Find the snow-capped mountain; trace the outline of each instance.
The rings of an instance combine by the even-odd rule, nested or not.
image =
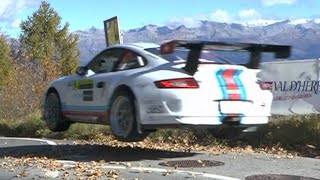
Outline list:
[[[140,28],[132,29],[123,32],[124,42],[159,42],[172,39],[193,39],[204,40],[227,41],[263,43],[271,43],[289,45],[293,47],[292,55],[290,59],[299,59],[320,58],[320,24],[314,20],[294,21],[287,20],[263,26],[249,26],[241,24],[231,23],[232,24],[209,21],[201,21],[200,27],[189,28],[183,25],[172,28],[165,26],[147,25]],[[98,29],[93,27],[87,30],[77,31],[73,32],[80,36],[79,46],[81,51],[81,62],[86,62],[98,52],[105,48],[105,37],[103,29]]]

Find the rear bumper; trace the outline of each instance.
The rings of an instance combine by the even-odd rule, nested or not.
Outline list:
[[[245,125],[255,125],[264,124],[268,123],[268,117],[250,117],[232,116],[223,116],[219,117],[176,117],[176,120],[182,124],[202,125],[220,125],[224,124]]]
[[[220,125],[224,123],[225,118],[230,116],[239,115],[239,119],[238,124],[249,125],[268,124],[268,117],[272,115],[270,113],[272,98],[272,93],[268,91],[262,91],[256,92],[255,97],[247,98],[249,100],[242,100],[247,102],[251,102],[251,105],[242,107],[241,103],[231,103],[223,108],[222,108],[220,95],[218,90],[216,91],[212,87],[213,90],[209,92],[199,89],[167,89],[165,90],[148,87],[151,89],[146,88],[145,90],[135,91],[137,97],[137,102],[139,109],[140,122],[142,125],[155,124],[160,124],[197,125]]]
[[[211,126],[227,124],[228,125],[244,125],[242,126],[258,125],[267,124],[269,120],[269,117],[265,116],[252,116],[248,117],[244,116],[155,116],[151,116],[147,118],[149,119],[148,124],[142,124],[145,125],[164,125],[168,126],[172,125],[177,126],[181,125],[181,126],[185,125],[200,126]]]
[[[240,107],[238,105],[227,107],[231,110],[227,113],[222,113],[221,108],[218,101],[212,101],[196,99],[176,99],[173,98],[164,100],[154,101],[150,103],[144,102],[139,106],[140,112],[141,124],[171,124],[194,125],[219,125],[231,122],[231,124],[252,125],[264,124],[268,123],[269,116],[271,116],[270,111],[270,106],[264,106],[264,107],[257,103],[253,104],[243,112],[239,111]],[[236,121],[233,124],[232,121]]]

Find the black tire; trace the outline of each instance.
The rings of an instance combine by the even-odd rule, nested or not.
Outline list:
[[[110,122],[111,128],[113,135],[117,140],[127,142],[132,142],[141,141],[147,137],[149,133],[147,132],[143,132],[142,134],[138,132],[137,124],[136,109],[134,101],[134,97],[129,91],[123,90],[119,90],[114,96],[112,101],[110,117]]]
[[[68,130],[71,124],[71,122],[67,121],[64,117],[61,110],[61,104],[60,99],[57,93],[53,92],[52,92],[48,94],[46,98],[44,112],[45,119],[47,126],[51,131],[55,132],[59,132]]]

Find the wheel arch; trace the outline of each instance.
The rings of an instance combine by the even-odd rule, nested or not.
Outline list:
[[[114,89],[113,93],[111,97],[112,101],[113,99],[119,91],[126,91],[130,93],[134,99],[135,100],[137,100],[135,94],[132,89],[133,88],[131,88],[127,85],[124,84],[120,85]]]
[[[46,92],[42,97],[42,104],[41,102],[42,106],[41,104],[42,108],[42,116],[44,116],[44,108],[46,101],[47,98],[50,93],[56,93],[56,94],[58,97],[60,101],[60,105],[61,105],[61,101],[60,96],[58,91],[55,87],[51,87],[49,88],[48,88]]]
[[[133,90],[130,86],[123,84],[120,85],[115,88],[111,97],[110,106],[110,110],[111,108],[112,103],[118,92],[123,91],[121,90],[129,92],[132,97],[134,101],[135,107],[136,116],[137,126],[138,132],[141,133],[143,132],[141,125],[140,112],[140,110],[138,106],[139,103],[137,102],[138,100]]]
[[[50,93],[56,93],[58,95],[59,99],[60,97],[59,93],[55,87],[51,87],[47,90],[46,94],[46,98]]]
[[[50,93],[56,93],[57,97],[58,96],[60,103],[61,106],[61,98],[58,90],[54,87],[50,87],[47,91],[45,95],[44,101],[46,99]]]

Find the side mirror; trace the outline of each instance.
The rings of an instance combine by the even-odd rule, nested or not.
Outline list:
[[[87,68],[85,67],[78,67],[76,70],[76,74],[80,76],[83,76],[87,74]]]

